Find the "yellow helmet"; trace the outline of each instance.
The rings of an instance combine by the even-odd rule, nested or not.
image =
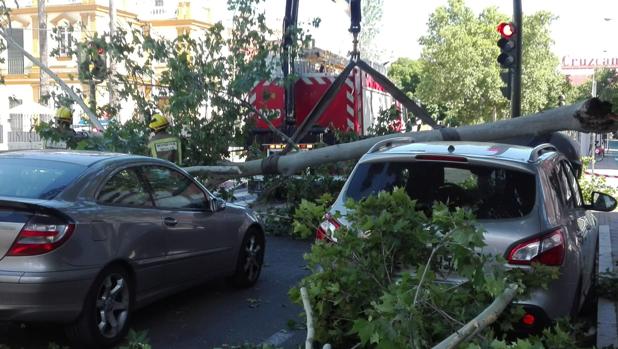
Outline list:
[[[162,130],[168,127],[169,123],[167,119],[163,116],[162,115],[157,113],[152,116],[151,121],[149,125],[149,128],[157,132]]]
[[[71,109],[65,106],[61,106],[63,107],[58,108],[56,112],[55,119],[60,122],[63,122],[71,124],[73,121],[73,117]]]

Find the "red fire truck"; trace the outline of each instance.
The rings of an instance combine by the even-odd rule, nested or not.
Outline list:
[[[394,104],[401,108],[399,104],[369,75],[358,69],[353,69],[342,88],[338,91],[331,103],[312,128],[308,135],[299,141],[300,149],[311,149],[314,143],[321,141],[330,144],[334,143],[333,130],[353,132],[359,135],[365,135],[374,122],[381,111],[389,108]],[[295,127],[299,127],[320,99],[336,78],[335,74],[313,72],[302,74],[293,86],[294,100]],[[270,121],[277,129],[283,129],[286,121],[284,93],[284,87],[279,84],[268,81],[261,81],[253,88],[249,98],[250,103],[259,110],[273,112],[277,116]],[[252,140],[271,152],[279,151],[285,146],[282,142],[281,137],[273,133],[262,119],[257,118]]]
[[[385,76],[382,68],[361,60],[358,48],[358,35],[360,31],[361,9],[360,0],[349,0],[351,25],[349,30],[353,35],[353,49],[349,60],[327,51],[314,48],[305,49],[301,61],[296,61],[295,55],[290,52],[294,31],[298,18],[298,0],[286,0],[286,10],[284,19],[281,58],[282,65],[280,81],[289,81],[290,74],[300,77],[292,84],[281,85],[270,81],[261,81],[255,85],[250,94],[250,102],[258,110],[271,112],[276,117],[271,121],[275,128],[291,137],[302,148],[310,148],[312,144],[322,141],[328,144],[334,143],[334,130],[353,132],[358,135],[365,135],[374,124],[381,111],[389,109],[394,105],[401,111],[400,115],[405,115],[404,106],[416,116],[432,127],[438,126],[419,105],[410,99]],[[273,132],[264,121],[256,116],[256,125],[253,131],[252,141],[273,152],[279,151],[287,147],[277,132]],[[396,132],[402,127],[403,121],[391,126],[392,130]]]

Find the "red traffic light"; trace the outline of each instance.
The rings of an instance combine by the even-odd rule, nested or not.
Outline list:
[[[106,51],[102,48],[98,48],[97,52],[99,55],[103,55],[105,52]]]
[[[502,37],[508,40],[509,39],[516,33],[516,29],[513,23],[511,22],[501,22],[497,27],[497,31],[499,32]]]

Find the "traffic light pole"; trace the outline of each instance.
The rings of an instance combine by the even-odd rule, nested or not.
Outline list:
[[[515,48],[515,53],[516,57],[513,69],[513,73],[511,77],[512,81],[511,88],[512,86],[511,94],[512,92],[511,105],[511,118],[521,116],[521,86],[522,64],[522,36],[523,30],[522,9],[521,0],[513,0],[513,21],[517,32],[515,36],[516,43]]]

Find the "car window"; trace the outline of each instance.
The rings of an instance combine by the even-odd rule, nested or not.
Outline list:
[[[576,178],[574,175],[570,165],[567,161],[563,161],[562,164],[568,183],[573,195],[573,203],[575,207],[583,207],[583,200],[581,194],[580,188]]]
[[[539,175],[543,180],[544,187],[548,187],[542,191],[543,195],[543,199],[542,202],[546,210],[546,214],[547,218],[551,224],[556,223],[561,213],[561,205],[559,195],[556,191],[554,183],[557,183],[557,178],[555,172],[555,167],[548,163],[542,163],[539,167]]]
[[[150,196],[136,172],[132,169],[123,169],[114,175],[104,184],[97,197],[98,202],[105,205],[112,205],[136,207],[152,207],[153,204]]]
[[[453,184],[458,185],[470,189],[474,188],[478,188],[478,176],[473,173],[468,169],[454,168],[444,167],[444,182]]]
[[[563,193],[563,189],[560,183],[561,183],[559,172],[557,167],[554,167],[549,174],[549,182],[551,187],[551,191],[556,194],[555,195],[557,199],[560,206],[566,206],[566,199]]]
[[[496,167],[464,164],[459,165],[430,162],[383,161],[360,164],[350,179],[348,186],[344,194],[346,198],[360,200],[383,191],[391,191],[396,187],[404,188],[410,197],[417,201],[417,207],[424,210],[431,207],[434,202],[442,202],[452,207],[463,207],[471,210],[480,219],[512,218],[525,216],[532,210],[535,201],[536,187],[534,175],[518,171]]]
[[[203,191],[192,181],[181,173],[165,167],[157,166],[148,166],[143,169],[143,172],[152,189],[154,201],[156,206],[161,208],[176,209],[205,209],[207,206],[207,199]]]
[[[87,167],[62,161],[53,161],[36,159],[18,158],[0,158],[0,196],[5,196],[40,199],[52,199],[57,195],[69,184],[82,174]]]
[[[557,169],[558,178],[560,187],[562,191],[562,199],[563,203],[567,208],[571,208],[575,207],[575,203],[574,192],[572,188],[566,173],[563,162],[562,161],[560,165]]]

